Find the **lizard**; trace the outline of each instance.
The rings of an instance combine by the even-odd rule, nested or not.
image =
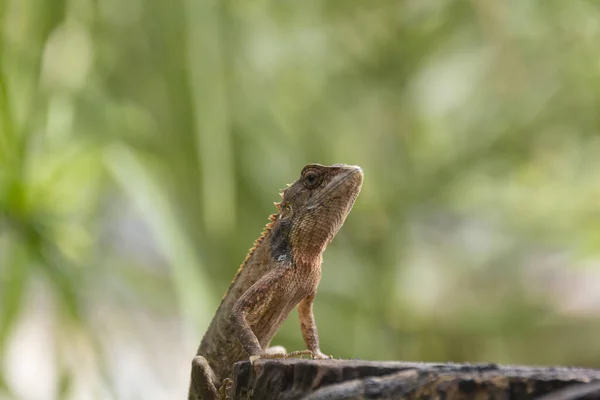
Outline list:
[[[313,310],[313,303],[321,276],[322,254],[342,226],[361,190],[364,174],[360,167],[342,164],[331,165],[309,164],[303,168],[299,178],[280,193],[282,200],[275,204],[278,212],[269,216],[269,221],[244,260],[223,298],[209,326],[193,359],[188,400],[214,400],[225,397],[234,362],[277,357],[283,348],[269,348],[269,344],[281,325],[293,308],[297,306],[300,322],[301,333],[308,350],[299,351],[286,355],[309,354],[315,359],[331,358],[321,352]]]

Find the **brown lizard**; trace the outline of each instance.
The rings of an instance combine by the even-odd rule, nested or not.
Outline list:
[[[189,400],[213,400],[219,398],[219,389],[231,375],[234,362],[274,357],[274,353],[268,347],[273,337],[292,309],[298,305],[301,332],[308,350],[295,353],[307,353],[318,359],[330,358],[320,351],[317,331],[312,306],[321,274],[322,253],[342,226],[360,191],[363,179],[363,173],[360,167],[340,164],[329,166],[311,164],[304,167],[298,180],[289,186],[281,193],[282,201],[276,204],[278,213],[272,215],[262,234],[256,241],[239,269],[215,314],[192,362],[191,383],[189,390]],[[227,390],[222,388],[221,395]]]

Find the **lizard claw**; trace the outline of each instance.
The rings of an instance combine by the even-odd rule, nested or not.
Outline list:
[[[249,357],[249,360],[253,365],[255,361],[263,359],[275,359],[286,358],[287,356],[286,354],[282,353],[264,353],[255,355]]]
[[[230,399],[230,392],[233,386],[233,380],[230,378],[225,378],[222,383],[222,385],[219,389],[219,400],[226,400]]]
[[[312,359],[314,359],[314,354],[312,351],[308,350],[300,350],[298,351],[294,351],[289,353],[285,355],[285,358],[302,358],[302,356],[308,356]]]
[[[307,350],[302,350],[300,351],[296,351],[289,353],[285,356],[286,358],[301,357],[305,355],[310,357],[311,359],[316,360],[331,359],[334,357],[323,354],[320,350],[315,351]]]
[[[313,359],[318,360],[333,359],[333,356],[329,355],[327,355],[319,351],[313,353]]]
[[[314,360],[318,360],[333,359],[333,356],[327,355],[318,350],[319,351],[314,352],[310,350],[300,350],[287,353],[283,353],[267,352],[260,354],[250,356],[249,360],[252,365],[258,360],[265,359],[276,359],[297,358],[301,358],[304,356],[308,356]]]
[[[259,355],[252,355],[254,356],[250,356],[249,359],[250,363],[253,364],[256,360],[261,359],[261,356]]]

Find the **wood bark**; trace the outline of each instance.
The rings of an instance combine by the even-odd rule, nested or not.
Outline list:
[[[442,399],[446,400],[463,399],[536,399],[553,400],[600,399],[600,370],[577,368],[557,367],[502,366],[494,364],[474,364],[391,362],[381,362],[350,360],[327,360],[317,361],[297,359],[259,360],[252,365],[247,361],[236,363],[234,368],[233,385],[230,391],[230,399],[283,399],[287,400],[304,399],[316,400],[329,399],[335,400],[358,399]]]

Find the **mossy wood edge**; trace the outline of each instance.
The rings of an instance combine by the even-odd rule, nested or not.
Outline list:
[[[351,360],[326,360],[318,361],[299,359],[261,360],[252,365],[247,361],[236,363],[234,368],[233,385],[229,396],[233,399],[396,399],[537,399],[551,400],[600,399],[600,370],[566,367],[503,366],[494,364],[417,363],[409,362],[386,362]]]

